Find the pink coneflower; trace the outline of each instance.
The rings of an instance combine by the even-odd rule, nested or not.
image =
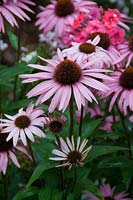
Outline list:
[[[57,1],[53,0],[48,6],[44,7],[40,7],[42,11],[42,12],[37,15],[38,19],[36,23],[37,26],[39,26],[39,29],[44,31],[43,32],[46,34],[51,30],[54,28],[55,29],[55,33],[57,37],[61,37],[67,24],[71,24],[76,17],[77,17],[80,12],[88,12],[90,9],[96,5],[96,3],[94,2],[89,1],[85,0],[80,1],[74,0],[59,0]]]
[[[128,106],[130,110],[133,111],[133,67],[128,67],[128,68],[113,72],[111,75],[111,76],[113,80],[109,81],[111,80],[104,81],[104,84],[108,86],[111,89],[106,92],[107,93],[102,93],[103,97],[106,97],[112,95],[112,97],[109,108],[109,111],[111,111],[116,100],[118,100],[118,105],[121,111],[124,111],[125,115],[127,112],[127,108]]]
[[[101,47],[100,47],[96,45],[100,42],[100,38],[101,37],[97,36],[92,40],[89,40],[83,43],[78,43],[72,42],[72,47],[69,48],[64,50],[63,53],[67,54],[66,55],[66,56],[71,55],[75,61],[79,61],[80,62],[84,61],[88,63],[91,67],[92,68],[100,68],[109,67],[111,64],[111,59],[108,55],[108,52]]]
[[[13,116],[7,115],[5,113],[5,116],[9,119],[0,119],[4,128],[3,127],[3,132],[10,132],[6,140],[8,141],[12,139],[13,137],[13,145],[16,146],[20,136],[20,138],[24,145],[27,145],[27,139],[32,140],[30,141],[34,142],[34,139],[33,134],[39,136],[39,137],[43,137],[45,136],[43,132],[38,126],[40,127],[44,126],[44,117],[42,117],[43,113],[44,113],[42,109],[40,108],[33,109],[34,106],[31,102],[25,111],[24,111],[22,107],[17,114]]]
[[[94,32],[90,34],[89,35],[89,39],[93,39],[98,35],[100,36],[100,40],[98,44],[97,45],[101,47],[108,52],[108,54],[112,60],[111,59],[112,63],[116,61],[116,58],[117,60],[120,56],[120,54],[114,45],[112,45],[112,42],[110,36],[107,32]]]
[[[124,191],[117,194],[114,193],[115,187],[111,188],[112,187],[108,184],[104,184],[102,185],[101,185],[99,189],[102,196],[104,200],[132,200],[132,199],[128,197],[128,193],[127,193]],[[91,193],[89,192],[85,192],[85,196],[89,199],[87,200],[98,200],[98,198]]]
[[[59,115],[55,116],[51,117],[53,116],[45,117],[45,120],[44,125],[45,123],[48,127],[48,128],[51,132],[57,134],[55,133],[60,133],[62,131],[66,121],[66,117],[63,115],[59,116]]]
[[[25,148],[20,146],[13,147],[13,142],[11,138],[11,140],[7,142],[6,140],[9,134],[7,133],[2,133],[1,131],[0,136],[0,172],[3,172],[1,173],[6,174],[6,172],[8,165],[8,159],[10,159],[19,169],[20,167],[20,165],[15,154],[15,151],[18,150],[24,153],[29,157],[29,156]]]
[[[130,41],[126,41],[125,43],[118,45],[118,47],[117,47],[120,52],[121,55],[119,59],[114,62],[114,64],[119,64],[117,63],[123,62],[127,60],[127,62],[126,66],[127,68],[130,64],[133,58],[133,35],[132,35],[129,40]]]
[[[68,105],[72,95],[73,93],[78,108],[79,110],[81,109],[81,105],[85,106],[85,99],[91,102],[92,102],[92,100],[96,101],[96,99],[91,91],[91,87],[101,91],[104,91],[108,89],[103,83],[96,79],[110,79],[110,77],[102,73],[103,72],[108,72],[108,70],[102,69],[89,69],[87,65],[83,63],[79,62],[75,62],[75,60],[69,54],[69,57],[65,58],[63,56],[62,52],[58,49],[57,51],[58,55],[58,59],[57,60],[51,59],[47,60],[49,59],[40,58],[44,61],[48,63],[48,66],[44,66],[35,64],[30,64],[29,66],[37,69],[42,70],[42,72],[31,74],[20,75],[21,78],[27,79],[23,81],[23,83],[27,83],[42,80],[42,82],[36,86],[27,94],[28,98],[40,95],[36,103],[36,104],[40,104],[51,98],[53,96],[51,103],[49,107],[49,112],[53,112],[55,109],[57,107],[64,112]]]
[[[57,166],[57,167],[68,166],[69,168],[70,169],[73,165],[77,167],[78,165],[82,165],[83,164],[82,162],[87,156],[92,147],[93,146],[89,146],[89,147],[85,149],[85,147],[88,141],[89,140],[85,139],[81,142],[81,138],[79,136],[75,145],[74,139],[72,136],[71,140],[67,137],[65,142],[62,138],[59,138],[60,144],[58,144],[59,151],[58,149],[54,149],[52,152],[53,154],[57,156],[58,157],[54,157],[48,158],[51,160],[60,161],[64,161],[66,162],[62,164]]]
[[[30,19],[26,13],[24,12],[27,11],[33,13],[33,12],[30,8],[29,6],[34,5],[35,5],[35,3],[29,0],[1,0],[0,3],[0,32],[5,32],[4,19],[10,23],[12,27],[13,26],[19,27],[18,26],[18,25],[17,21],[14,16],[15,16],[24,21],[29,20],[30,20]]]

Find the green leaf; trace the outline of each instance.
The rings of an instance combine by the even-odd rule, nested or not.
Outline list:
[[[67,200],[74,200],[74,194],[69,194],[67,198]]]
[[[8,32],[8,36],[11,43],[14,48],[17,49],[18,47],[18,37],[12,32]]]
[[[52,200],[62,200],[62,192],[57,192],[59,193],[53,193]]]
[[[101,156],[112,153],[119,151],[127,151],[128,149],[124,147],[114,146],[106,146],[98,145],[100,146],[96,145],[98,146],[93,146],[90,152],[85,160],[85,162],[89,162],[99,157],[100,156]]]
[[[1,70],[0,77],[0,83],[1,85],[6,83],[6,84],[12,81],[13,79],[14,81],[14,77],[23,73],[29,72],[33,71],[31,70],[34,70],[29,67],[26,66],[28,65],[24,62],[19,62],[21,63],[17,63],[14,67],[10,68],[4,68]]]
[[[51,200],[51,188],[46,187],[43,189],[41,189],[38,195],[38,199],[41,200]]]
[[[89,137],[95,130],[100,124],[102,120],[103,119],[96,119],[91,121],[85,126],[85,127],[82,132],[82,136],[85,137]]]
[[[125,156],[120,156],[116,155],[118,156],[112,157],[112,156],[107,158],[103,160],[98,164],[98,168],[116,168],[116,167],[120,168],[120,167],[129,169],[133,169],[133,161],[129,161],[131,160],[127,159],[127,155]]]
[[[12,200],[26,200],[24,199],[35,195],[38,193],[38,189],[35,187],[31,187],[29,188],[28,188],[22,191],[20,191],[14,196]]]
[[[49,161],[49,162],[45,160],[46,161],[41,161],[35,169],[32,175],[29,180],[27,185],[28,187],[40,177],[43,172],[54,167],[55,167],[55,162]]]

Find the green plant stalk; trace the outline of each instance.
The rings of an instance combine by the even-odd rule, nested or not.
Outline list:
[[[20,54],[21,44],[21,28],[20,29],[19,27],[18,32],[18,42],[17,55],[16,62],[19,62],[20,58]],[[17,100],[16,99],[17,87],[18,78],[18,75],[16,75],[15,78],[14,82],[13,95],[13,101]],[[20,26],[21,27],[20,22],[19,24]]]
[[[71,138],[73,134],[73,126],[74,122],[73,117],[74,116],[73,109],[73,95],[72,93],[69,105],[70,119],[70,124],[69,137]]]
[[[37,165],[34,155],[32,148],[31,143],[29,139],[27,139],[28,143],[27,141],[28,145],[29,151],[32,158],[33,162],[35,166]]]
[[[75,164],[74,168],[74,172],[73,183],[72,190],[73,192],[77,181],[77,176],[78,172],[77,174],[78,170],[77,171],[78,168]]]
[[[81,109],[80,118],[79,131],[79,136],[81,136],[82,130],[83,120],[83,116],[84,108],[82,104]]]
[[[8,176],[6,172],[5,176],[2,172],[3,183],[4,187],[4,200],[7,200],[8,198]]]
[[[65,194],[64,189],[65,185],[64,178],[64,171],[62,167],[60,167],[60,180],[61,190],[63,191],[63,195],[62,200],[65,198]],[[59,137],[56,135],[56,139],[59,147],[61,151],[61,145]],[[61,162],[60,162],[61,164],[63,163]]]
[[[124,117],[119,108],[117,102],[116,105],[118,112],[120,116],[124,131],[126,139],[128,144],[129,154],[129,159],[132,160],[133,159],[132,150],[132,146],[129,133],[128,132],[125,122]]]

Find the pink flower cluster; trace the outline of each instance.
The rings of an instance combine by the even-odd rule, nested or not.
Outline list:
[[[124,21],[123,16],[117,9],[111,9],[105,10],[101,7],[97,8],[93,8],[89,13],[81,13],[74,21],[71,26],[70,25],[67,31],[66,29],[66,33],[64,36],[64,43],[68,45],[67,46],[71,45],[71,41],[81,42],[86,41],[89,37],[89,35],[96,32],[105,33],[109,34],[109,36],[111,39],[111,44],[113,45],[117,45],[123,42],[124,42],[125,32],[125,30],[129,31],[129,27],[122,21]],[[127,19],[128,21],[128,17],[126,16],[125,16]],[[129,17],[129,23],[131,21]]]

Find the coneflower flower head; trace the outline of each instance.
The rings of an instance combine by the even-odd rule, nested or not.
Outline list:
[[[6,140],[8,141],[12,139],[13,139],[13,145],[16,146],[19,139],[21,139],[24,145],[27,145],[27,139],[32,140],[30,141],[34,142],[34,139],[33,134],[38,136],[40,137],[44,137],[45,135],[43,131],[37,126],[42,127],[44,126],[44,119],[43,115],[44,113],[42,109],[40,108],[33,109],[34,107],[34,106],[31,102],[25,111],[22,107],[17,114],[13,116],[7,115],[5,113],[5,116],[9,119],[0,119],[1,123],[2,121],[3,131],[5,133],[9,133],[9,134]]]
[[[27,83],[36,81],[40,80],[43,81],[36,86],[27,94],[28,98],[36,96],[40,95],[39,96],[39,97],[36,103],[36,104],[40,104],[51,98],[53,96],[49,107],[49,111],[50,113],[54,111],[57,106],[58,108],[64,112],[68,105],[72,95],[73,93],[78,109],[80,110],[81,109],[81,105],[85,106],[85,99],[91,102],[94,100],[96,103],[97,101],[95,97],[91,91],[91,87],[101,91],[104,91],[108,89],[101,81],[98,80],[103,79],[109,79],[111,78],[107,75],[102,73],[110,72],[108,70],[104,69],[89,69],[88,63],[78,62],[73,59],[73,56],[68,55],[70,56],[65,57],[62,52],[58,49],[57,52],[58,56],[56,60],[52,59],[48,60],[49,59],[40,58],[44,61],[48,63],[48,65],[46,66],[34,64],[29,64],[30,67],[38,69],[42,71],[34,74],[28,74],[20,75],[20,77],[25,79],[22,83]]]
[[[64,139],[60,138],[59,137],[58,149],[53,150],[52,153],[56,155],[58,157],[51,157],[48,159],[58,161],[62,161],[66,162],[62,164],[57,166],[58,167],[68,166],[69,168],[70,169],[73,165],[77,167],[78,166],[83,164],[83,162],[82,162],[87,156],[92,147],[93,146],[90,146],[85,149],[85,147],[88,141],[89,140],[85,139],[81,142],[81,138],[79,136],[76,143],[75,144],[74,139],[72,135],[71,141],[67,136],[66,141]]]

